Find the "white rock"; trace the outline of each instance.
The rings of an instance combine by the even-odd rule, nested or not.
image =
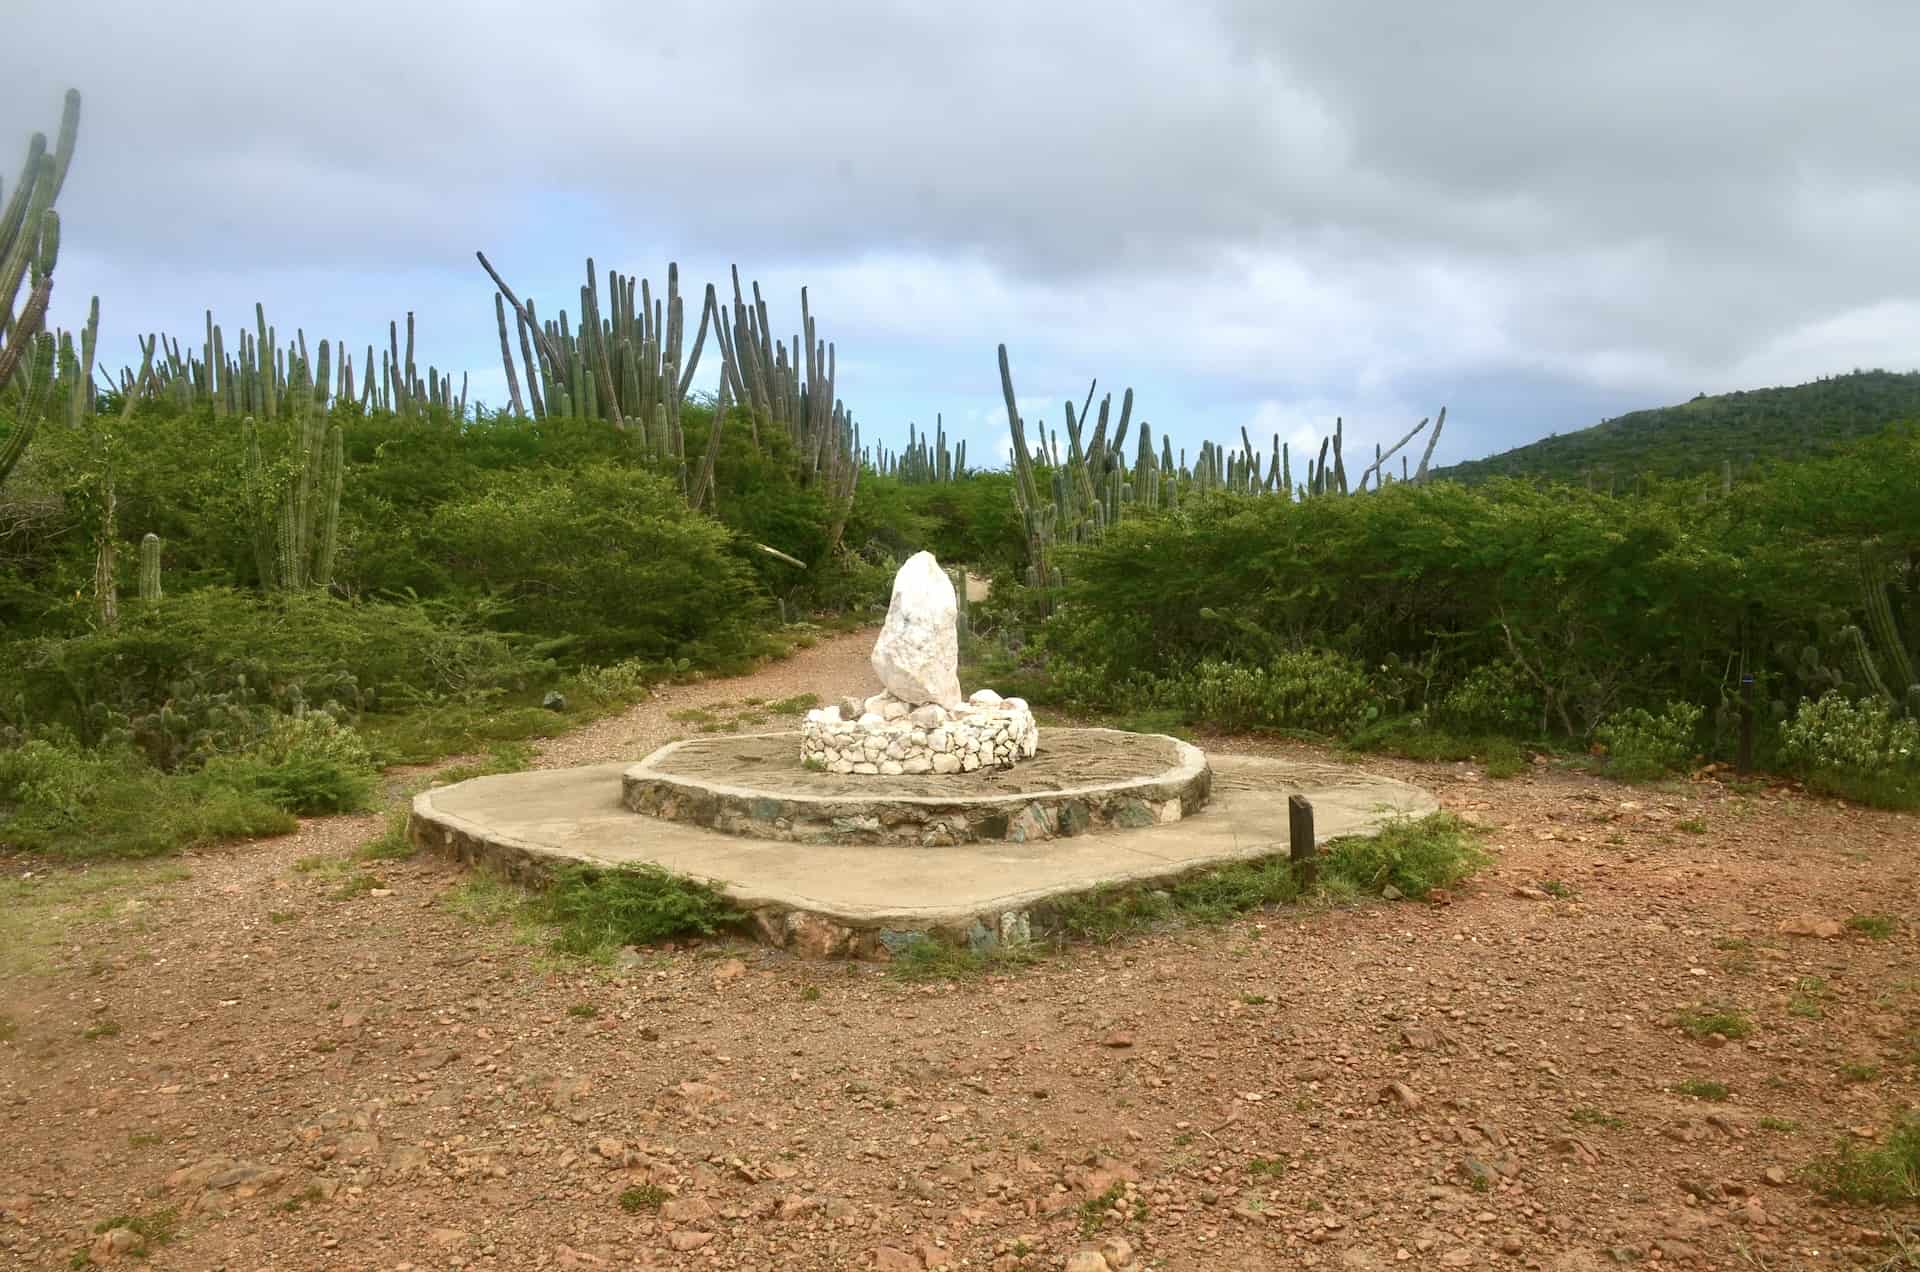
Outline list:
[[[941,774],[950,774],[960,771],[962,763],[959,757],[951,752],[941,752],[932,756],[931,764],[933,772]]]
[[[877,775],[879,771],[877,764],[869,762],[856,763],[852,767],[852,772],[867,775]]]
[[[908,717],[912,723],[921,728],[928,729],[936,727],[946,722],[947,714],[945,708],[936,703],[928,703],[913,709]]]
[[[1002,699],[1003,709],[1019,713],[1030,713],[1030,708],[1025,699],[1017,697]]]
[[[932,759],[924,755],[919,755],[905,760],[902,765],[903,772],[909,774],[924,774],[932,771],[934,765]]]
[[[892,700],[885,704],[880,711],[883,718],[889,721],[902,719],[908,716],[911,709],[906,703],[896,700]]]
[[[843,775],[852,773],[855,766],[850,762],[843,759],[834,762],[829,766],[832,772]]]
[[[977,707],[995,707],[1002,703],[1002,697],[995,691],[988,688],[983,688],[976,691],[968,697],[968,702]]]
[[[961,701],[958,676],[957,602],[952,583],[931,553],[923,551],[908,559],[896,574],[888,616],[871,655],[872,666],[887,690],[904,701],[915,705],[933,702],[953,707]]]
[[[870,732],[882,728],[885,723],[884,717],[874,712],[867,712],[860,716],[857,722],[862,729]]]

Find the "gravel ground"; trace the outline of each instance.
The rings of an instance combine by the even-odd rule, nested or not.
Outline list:
[[[43,966],[0,982],[0,1266],[58,1269],[140,1219],[153,1269],[458,1268],[860,1269],[1373,1268],[1833,1267],[1886,1258],[1892,1214],[1819,1202],[1797,1172],[1836,1141],[1885,1138],[1897,1109],[1920,1102],[1920,821],[1779,791],[1739,794],[1713,780],[1634,788],[1543,767],[1497,783],[1468,766],[1369,761],[1489,828],[1496,865],[1440,903],[1281,911],[1053,955],[1032,967],[961,984],[907,985],[877,966],[802,962],[760,947],[719,943],[635,953],[613,970],[580,966],[452,909],[464,876],[433,859],[385,865],[357,889],[337,859],[380,829],[380,817],[315,819],[295,835],[145,868],[66,911]],[[869,634],[852,634],[747,677],[679,687],[545,748],[542,765],[636,756],[689,727],[668,714],[865,685]],[[1694,1039],[1673,1022],[1700,1004],[1739,1009],[1752,1033]],[[1207,748],[1325,754],[1239,739],[1202,739]]]
[[[564,767],[630,757],[636,760],[669,741],[695,732],[695,726],[672,718],[673,713],[730,705],[733,715],[754,715],[752,709],[739,706],[748,697],[771,703],[812,693],[824,704],[875,682],[869,659],[873,644],[873,631],[862,631],[823,638],[817,645],[744,676],[661,686],[651,698],[623,714],[609,717],[541,744],[536,767]],[[797,716],[770,719],[766,729],[797,727]]]

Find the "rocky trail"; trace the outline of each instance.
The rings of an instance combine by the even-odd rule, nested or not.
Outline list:
[[[508,921],[488,923],[462,871],[434,859],[350,864],[345,854],[383,829],[382,816],[315,819],[291,836],[149,864],[70,872],[12,858],[8,923],[0,973],[0,1267],[61,1268],[94,1262],[166,1269],[1006,1269],[1509,1268],[1893,1266],[1891,1239],[1920,1214],[1823,1202],[1800,1171],[1843,1139],[1871,1148],[1920,1097],[1920,819],[1714,780],[1631,787],[1545,766],[1496,782],[1471,766],[1367,760],[1488,829],[1496,864],[1440,902],[1293,909],[1061,953],[971,982],[912,985],[875,964],[808,962],[739,942],[636,951],[609,969],[554,956]],[[690,730],[688,714],[813,693],[825,701],[868,680],[869,633],[852,633],[745,677],[681,686],[545,746],[543,766],[635,756]],[[1310,754],[1291,745],[1202,737],[1205,748]]]

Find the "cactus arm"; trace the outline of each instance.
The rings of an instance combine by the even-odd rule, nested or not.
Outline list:
[[[564,365],[557,351],[541,329],[534,322],[526,307],[521,305],[510,286],[506,283],[481,251],[476,251],[475,255],[479,263],[496,285],[502,295],[521,315],[531,329],[534,340],[538,343],[553,366],[557,369]]]
[[[36,284],[14,324],[7,346],[0,348],[0,388],[4,388],[10,381],[29,349],[34,349],[43,325],[53,283],[51,274],[43,274]],[[18,424],[22,425],[34,415],[24,411]]]
[[[1419,423],[1390,448],[1383,453],[1377,452],[1376,460],[1361,476],[1361,487],[1365,485],[1368,473],[1381,474],[1386,460],[1390,459],[1431,423],[1430,417],[1424,417]]]
[[[524,417],[526,413],[520,394],[517,371],[510,343],[506,321],[504,299],[496,290],[495,301],[497,327],[511,410],[516,417]]]
[[[28,269],[38,254],[43,258],[47,255],[43,243],[45,218],[51,213],[52,177],[52,158],[42,154],[29,184],[15,190],[15,200],[25,197],[23,220],[8,239],[0,238],[0,326],[11,325],[10,318],[13,303]],[[54,223],[52,242],[57,246],[57,219]]]
[[[1419,465],[1413,477],[1414,482],[1424,483],[1428,478],[1430,461],[1443,429],[1446,417],[1446,407],[1442,406],[1437,416]]]

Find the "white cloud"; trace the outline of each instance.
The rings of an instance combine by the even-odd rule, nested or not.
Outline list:
[[[1141,389],[1137,413],[1196,446],[1277,411],[1299,432],[1342,413],[1370,448],[1463,391],[1448,437],[1470,447],[1591,421],[1561,413],[1914,359],[1920,256],[1912,250],[1920,158],[1905,117],[1920,6],[1865,0],[1820,12],[1709,0],[1683,9],[1644,0],[1586,9],[1511,1],[1362,12],[1332,1],[1207,0],[1170,12],[1145,0],[944,6],[830,0],[804,7],[764,0],[619,6],[560,0],[534,20],[511,4],[205,3],[191,12],[90,0],[17,0],[0,62],[0,118],[50,128],[68,83],[87,95],[79,156],[61,206],[67,235],[54,316],[70,324],[99,291],[110,351],[157,326],[191,337],[207,304],[238,325],[261,298],[277,322],[364,343],[413,308],[429,358],[466,367],[499,395],[489,289],[470,258],[482,246],[549,311],[574,310],[581,256],[653,275],[678,258],[691,300],[734,259],[763,280],[779,328],[795,326],[802,283],[841,355],[841,393],[875,430],[947,415],[984,445],[1002,428],[993,347],[1010,344],[1019,393],[1052,428],[1091,376]]]

